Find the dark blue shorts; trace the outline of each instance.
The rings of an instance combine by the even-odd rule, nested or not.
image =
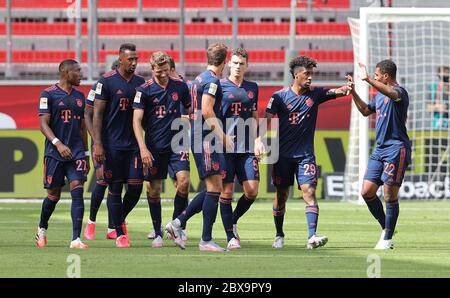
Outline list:
[[[169,163],[168,168],[168,172],[171,179],[176,180],[176,174],[181,171],[190,171],[189,151],[183,151],[179,153],[172,153]]]
[[[294,174],[296,178],[300,190],[300,186],[304,184],[317,185],[318,172],[314,156],[303,157],[299,158],[288,158],[280,156],[277,163],[274,164],[272,174],[272,182],[274,186],[278,186],[284,188],[288,187],[293,185],[294,181]]]
[[[218,153],[214,151],[210,152],[208,144],[204,143],[202,147],[201,153],[193,153],[194,158],[197,168],[200,180],[204,180],[207,176],[221,175],[223,180],[225,178],[226,174],[225,158],[223,153]]]
[[[257,159],[254,154],[250,153],[225,153],[226,169],[226,176],[223,180],[224,183],[233,183],[236,175],[241,185],[244,181],[251,180],[255,180],[259,181],[259,164]]]
[[[137,151],[107,150],[109,151],[105,151],[105,160],[103,166],[103,172],[104,180],[108,183],[114,182],[131,183],[135,184],[140,182],[142,184],[143,176],[143,167],[139,152]]]
[[[61,187],[65,185],[65,178],[67,177],[68,182],[78,180],[83,182],[87,180],[87,162],[88,162],[85,158],[72,161],[59,161],[51,157],[44,157],[44,177],[43,181],[45,189],[52,189]]]
[[[410,162],[411,154],[411,150],[403,147],[394,150],[390,152],[388,156],[381,155],[376,151],[370,156],[366,172],[363,180],[368,180],[378,185],[401,186],[406,170]]]
[[[166,152],[164,153],[152,153],[154,159],[152,167],[148,169],[144,169],[144,180],[148,181],[153,180],[162,180],[166,179],[169,171],[171,179],[176,179],[176,172],[184,170],[190,171],[189,158],[189,152],[183,152],[178,154],[171,152]]]

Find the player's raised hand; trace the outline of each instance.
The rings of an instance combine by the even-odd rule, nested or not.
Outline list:
[[[347,91],[346,95],[348,95],[353,92],[354,92],[354,83],[353,79],[351,75],[346,75],[348,91]]]
[[[141,159],[143,164],[145,168],[151,168],[153,164],[154,158],[151,153],[147,148],[142,148],[140,151]]]
[[[68,147],[61,142],[59,142],[61,141],[57,142],[56,147],[61,156],[65,159],[68,160],[72,159],[72,153],[69,147]]]
[[[359,68],[358,72],[359,70],[359,78],[362,80],[367,80],[369,77],[366,67],[363,63],[359,62],[361,63],[358,63]]]
[[[103,146],[100,144],[98,144],[94,143],[94,150],[93,157],[96,161],[98,163],[102,165],[105,159],[105,154]]]

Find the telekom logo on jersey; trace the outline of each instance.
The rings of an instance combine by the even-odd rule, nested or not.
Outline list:
[[[81,116],[72,116],[72,111],[69,109],[63,109],[65,110],[61,110],[61,120],[62,118],[64,123],[69,123],[71,119],[81,119]]]
[[[127,98],[120,98],[119,103],[119,107],[120,111],[126,111],[129,105],[129,99]]]

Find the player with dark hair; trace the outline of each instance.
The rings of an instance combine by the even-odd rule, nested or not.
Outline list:
[[[200,179],[205,180],[206,190],[199,193],[190,203],[186,209],[177,218],[166,225],[167,232],[171,234],[177,245],[184,249],[185,245],[181,238],[181,227],[191,216],[203,210],[203,226],[202,237],[198,247],[202,251],[209,251],[222,252],[226,251],[212,240],[212,229],[217,213],[219,197],[222,190],[222,177],[225,173],[225,162],[223,153],[210,149],[218,146],[223,147],[230,151],[234,150],[234,142],[232,137],[225,134],[223,130],[219,119],[221,112],[222,91],[219,78],[224,68],[228,48],[223,44],[217,43],[210,46],[207,50],[207,70],[197,76],[193,83],[191,94],[193,111],[191,127],[191,147],[197,167]],[[216,139],[219,140],[216,146]]]
[[[180,158],[169,163],[168,174],[173,181],[176,189],[176,195],[174,199],[174,208],[172,218],[172,220],[178,217],[181,213],[188,205],[188,199],[190,183],[190,172],[189,149],[187,146],[183,153],[180,152]],[[180,120],[187,123],[182,126],[179,131],[188,139],[188,130],[184,129],[184,127],[189,127],[189,119],[190,109],[187,111],[181,103],[180,108]],[[182,76],[177,73],[175,63],[172,57],[169,56],[169,63],[170,67],[169,74],[172,78],[184,80],[190,92],[192,83],[191,81],[185,81]],[[184,224],[181,231],[181,241],[187,241],[186,229],[186,225]],[[150,239],[155,239],[156,235],[155,230],[153,230],[146,236]],[[170,234],[168,234],[168,239],[172,238]]]
[[[96,181],[94,188],[91,195],[90,204],[90,213],[85,229],[84,235],[87,240],[95,240],[96,217],[104,196],[108,184],[103,180],[103,168],[93,158],[93,163],[95,171]],[[87,129],[91,137],[91,152],[93,152],[93,122],[94,102],[97,83],[94,83],[92,86],[86,99],[85,112],[84,116]],[[106,239],[116,239],[116,232],[112,220],[111,215],[108,208],[108,231],[106,235]],[[111,70],[115,70],[119,65],[118,59],[111,64]]]
[[[119,68],[105,74],[97,83],[95,92],[93,126],[94,134],[94,157],[97,163],[103,164],[103,174],[109,188],[107,202],[116,231],[116,246],[125,248],[130,246],[125,223],[126,217],[138,202],[142,191],[143,177],[142,164],[136,140],[132,127],[133,116],[132,101],[136,93],[135,89],[145,82],[144,78],[135,74],[138,57],[135,45],[126,43],[120,46],[119,55]],[[121,196],[124,182],[128,185],[122,202]]]
[[[259,183],[259,170],[258,161],[262,156],[264,149],[261,141],[257,134],[258,113],[257,109],[258,97],[258,85],[254,82],[243,79],[248,68],[248,54],[246,50],[242,48],[232,49],[230,61],[227,63],[230,68],[230,76],[220,81],[223,93],[222,110],[223,119],[227,121],[232,120],[232,126],[228,128],[227,123],[224,123],[228,134],[236,136],[236,146],[233,153],[225,153],[226,165],[226,175],[223,181],[223,190],[220,197],[220,211],[228,242],[227,249],[236,249],[240,248],[240,238],[237,231],[237,221],[250,207],[256,198],[258,193]],[[233,212],[231,203],[233,198],[235,176],[243,186],[244,193],[239,199],[237,205]],[[239,126],[244,127],[241,131],[245,134],[240,136]],[[249,120],[255,120],[254,122],[246,123]]]
[[[190,108],[191,100],[188,87],[182,80],[170,77],[169,56],[163,52],[154,52],[151,57],[150,62],[154,78],[137,88],[133,105],[134,111],[133,128],[140,150],[141,159],[144,166],[145,180],[148,181],[147,196],[149,207],[155,233],[155,237],[151,246],[158,248],[163,246],[161,223],[161,200],[162,180],[166,179],[169,166],[176,168],[188,161],[188,152],[173,153],[171,143],[176,131],[171,129],[172,122],[181,117],[180,108],[181,104],[186,110]],[[178,192],[174,200],[176,201],[180,198]],[[143,129],[144,122],[145,140],[142,133]]]
[[[48,222],[61,195],[61,188],[65,184],[64,180],[66,176],[69,183],[72,200],[71,213],[73,230],[70,248],[85,249],[89,246],[81,242],[80,237],[84,212],[83,189],[89,167],[87,135],[84,120],[85,97],[83,93],[73,87],[79,85],[82,77],[80,64],[76,61],[70,59],[60,62],[59,71],[60,78],[58,83],[46,89],[41,93],[39,105],[40,127],[42,132],[46,138],[45,143],[44,172],[44,186],[47,190],[47,196],[43,201],[40,220],[36,237],[37,248],[42,248],[46,246],[47,240],[46,236],[48,227]]]
[[[411,162],[411,143],[407,133],[406,124],[409,99],[408,93],[405,88],[399,85],[396,79],[397,65],[391,60],[383,60],[376,64],[374,79],[368,75],[365,65],[359,63],[359,75],[360,79],[367,82],[378,91],[374,98],[367,104],[360,98],[356,91],[352,90],[353,101],[363,116],[368,116],[376,112],[376,146],[369,160],[363,183],[361,194],[365,201],[371,213],[379,223],[382,230],[380,238],[374,249],[380,250],[393,249],[395,245],[392,241],[399,213],[398,193],[403,180],[406,168]],[[378,188],[384,184],[384,200],[386,204],[386,214],[380,200],[377,195]]]
[[[306,245],[309,250],[325,245],[328,240],[327,236],[320,236],[316,235],[319,212],[319,207],[315,195],[318,175],[314,150],[314,137],[319,104],[346,95],[353,87],[352,81],[337,89],[317,88],[311,88],[313,70],[317,64],[315,60],[305,56],[301,56],[293,59],[289,64],[290,72],[294,80],[292,86],[276,92],[271,97],[266,109],[266,116],[269,120],[277,114],[279,119],[279,159],[274,165],[272,175],[272,181],[276,188],[276,195],[273,207],[273,213],[276,230],[276,237],[272,247],[277,249],[283,247],[284,243],[283,225],[286,202],[290,188],[293,184],[295,174],[299,188],[302,192],[306,205],[305,210],[308,227],[308,240]]]

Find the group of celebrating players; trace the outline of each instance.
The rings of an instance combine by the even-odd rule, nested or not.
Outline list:
[[[89,247],[80,239],[84,212],[83,186],[90,167],[88,144],[88,132],[91,137],[92,154],[96,183],[92,193],[89,218],[85,227],[84,238],[91,241],[95,238],[96,216],[107,187],[108,226],[107,239],[115,239],[116,247],[125,248],[130,247],[126,218],[139,201],[145,180],[148,203],[154,230],[147,236],[152,240],[152,247],[163,247],[163,230],[183,250],[186,246],[186,223],[195,213],[203,212],[203,228],[199,247],[201,251],[224,252],[242,247],[237,227],[238,219],[245,214],[258,196],[259,180],[259,162],[267,150],[258,129],[258,84],[244,79],[250,58],[244,48],[233,49],[226,64],[228,48],[219,42],[207,48],[207,68],[192,81],[186,81],[176,73],[174,59],[162,51],[151,54],[150,62],[153,78],[147,81],[135,73],[138,57],[135,45],[127,43],[121,45],[117,64],[93,85],[87,97],[73,86],[80,86],[82,76],[80,64],[74,60],[63,60],[59,67],[60,81],[41,92],[39,103],[40,127],[45,137],[44,180],[47,196],[43,201],[40,220],[36,236],[36,243],[39,248],[46,247],[48,222],[61,195],[61,188],[68,179],[72,201],[71,212],[73,232],[70,248],[84,249]],[[376,113],[376,146],[369,162],[361,193],[374,217],[378,220],[382,231],[376,249],[393,249],[392,238],[399,213],[398,192],[406,168],[410,162],[411,146],[406,130],[406,120],[409,101],[408,92],[396,82],[396,65],[390,60],[383,60],[376,65],[374,78],[369,77],[365,66],[361,64],[359,76],[379,92],[368,105],[355,92],[352,76],[347,76],[347,81],[342,87],[334,89],[311,87],[316,60],[304,56],[293,58],[289,66],[293,81],[292,85],[273,94],[266,107],[266,119],[278,118],[278,160],[273,164],[272,182],[276,188],[273,211],[276,234],[272,247],[278,249],[284,246],[283,223],[289,189],[294,183],[294,176],[303,195],[308,230],[307,249],[314,249],[327,244],[328,237],[316,235],[319,212],[316,191],[318,174],[314,152],[314,137],[318,106],[327,101],[351,94],[358,109],[365,116]],[[162,181],[169,175],[174,180],[176,191],[172,220],[163,227],[161,212]],[[189,202],[188,198],[190,182],[189,148],[193,155],[200,178],[206,187]],[[213,240],[212,231],[219,207],[227,239],[226,250]],[[233,211],[232,204],[235,177],[242,185],[244,191]],[[238,122],[255,119],[242,138],[238,132]],[[377,193],[378,187],[384,184],[385,211]],[[220,79],[227,63],[230,71],[228,78]],[[127,189],[122,199],[124,184]],[[178,136],[182,142],[174,141]]]

